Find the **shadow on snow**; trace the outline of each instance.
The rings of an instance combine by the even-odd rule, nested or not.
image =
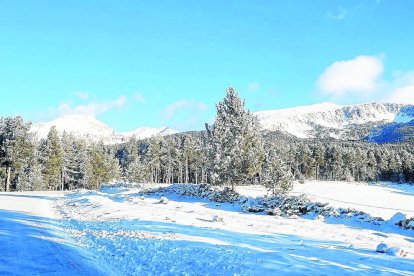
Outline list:
[[[347,244],[339,242],[305,239],[298,236],[282,234],[263,235],[242,233],[216,229],[197,227],[166,222],[131,220],[120,220],[112,222],[80,221],[68,223],[81,231],[87,230],[94,231],[106,230],[118,234],[109,238],[86,235],[84,239],[93,239],[96,244],[104,245],[104,249],[100,248],[99,252],[107,252],[107,258],[112,258],[111,254],[120,248],[123,255],[119,258],[124,257],[124,251],[133,252],[134,257],[129,260],[134,267],[147,266],[146,271],[165,271],[177,266],[180,273],[190,273],[209,271],[213,274],[233,273],[247,275],[256,275],[262,273],[302,274],[313,275],[328,274],[340,270],[341,275],[358,273],[370,275],[387,274],[399,274],[403,275],[408,271],[414,272],[411,259],[405,259],[400,257],[375,253],[375,249],[350,248]],[[155,234],[175,234],[172,239],[161,240],[156,238],[131,238],[126,235],[119,234],[119,231],[126,231],[147,232]]]
[[[25,275],[42,274],[65,275],[75,274],[88,275],[99,275],[103,273],[92,267],[91,268],[86,255],[80,253],[79,249],[68,243],[67,239],[50,232],[50,229],[57,229],[59,222],[55,220],[42,217],[37,217],[28,215],[22,212],[13,212],[0,209],[0,275]]]

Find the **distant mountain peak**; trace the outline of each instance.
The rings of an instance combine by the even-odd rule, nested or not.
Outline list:
[[[155,136],[162,136],[176,133],[178,132],[168,127],[158,128],[150,128],[148,127],[138,128],[131,132],[119,133],[117,132],[109,126],[92,116],[81,114],[68,114],[47,122],[32,125],[32,132],[36,133],[39,138],[46,138],[50,130],[54,125],[60,133],[66,132],[82,138],[88,138],[94,141],[104,141],[105,143],[112,144],[120,143],[126,141],[131,137],[134,136],[138,139],[143,139]]]

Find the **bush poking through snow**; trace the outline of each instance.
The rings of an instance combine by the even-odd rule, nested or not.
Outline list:
[[[390,224],[399,226],[405,229],[409,229],[414,230],[414,217],[408,218],[403,214],[399,212],[397,212],[390,220],[386,221]]]
[[[163,196],[170,194],[174,194],[182,196],[188,196],[208,199],[214,202],[239,204],[244,212],[261,213],[265,212],[270,215],[277,216],[292,217],[296,218],[306,215],[316,216],[316,219],[323,221],[326,218],[330,217],[344,219],[353,219],[361,223],[368,222],[376,225],[380,225],[384,223],[383,219],[379,217],[373,217],[367,213],[350,208],[335,208],[328,205],[328,203],[314,202],[310,201],[305,195],[296,196],[279,194],[280,195],[251,198],[242,196],[236,192],[232,191],[229,187],[216,187],[209,184],[174,184],[167,187],[162,187],[154,189],[144,190],[141,192],[151,194],[159,194]],[[395,224],[406,229],[414,229],[414,217],[407,220],[403,214],[398,213],[387,223]],[[168,200],[164,203],[160,199],[160,203],[166,204]]]
[[[214,216],[212,221],[215,222],[224,222],[224,219],[221,217],[217,215]]]
[[[168,198],[164,197],[161,197],[159,201],[160,204],[167,204],[169,202]]]
[[[414,217],[413,217],[409,219],[404,219],[400,221],[397,223],[395,224],[405,229],[410,229],[414,230]]]
[[[144,191],[145,193],[149,193],[166,194],[171,193],[176,194],[182,196],[188,196],[202,198],[206,198],[214,202],[218,202],[222,203],[226,202],[231,203],[235,203],[239,201],[241,197],[238,193],[233,191],[228,187],[221,188],[219,187],[215,187],[209,184],[174,184],[167,187],[163,187],[155,189]]]
[[[324,221],[324,219],[325,219],[323,215],[318,215],[316,218],[317,220]]]

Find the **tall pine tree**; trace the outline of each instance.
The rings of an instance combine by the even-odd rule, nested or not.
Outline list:
[[[220,185],[231,185],[234,191],[234,185],[242,184],[259,173],[264,159],[264,152],[259,121],[253,114],[245,110],[245,104],[234,89],[230,87],[224,100],[217,104],[217,112],[214,124],[211,126],[205,125],[208,133],[209,157],[209,164],[212,183]]]

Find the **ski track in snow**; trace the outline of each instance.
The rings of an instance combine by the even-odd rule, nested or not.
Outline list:
[[[52,274],[66,269],[81,275],[98,274],[103,271],[108,275],[264,275],[274,274],[295,275],[329,275],[336,273],[343,275],[414,275],[414,232],[386,224],[379,226],[368,223],[342,219],[329,218],[325,221],[315,220],[307,217],[296,219],[241,212],[240,205],[210,202],[203,199],[168,194],[168,204],[160,204],[160,195],[154,194],[141,196],[139,188],[111,188],[100,192],[83,190],[67,193],[65,197],[58,193],[27,193],[1,194],[0,208],[2,213],[0,226],[0,253],[10,257],[0,259],[0,275],[9,272],[12,266],[19,267],[20,271],[32,274],[43,274],[43,268]],[[343,207],[341,201],[371,205],[378,205],[391,208],[403,207],[414,199],[414,186],[374,185],[347,183],[312,182],[304,185],[296,185],[294,192],[303,192],[329,198],[331,204]],[[408,252],[406,258],[396,254],[380,254],[376,252],[377,245],[383,242]],[[238,187],[238,191],[249,196],[260,196],[267,192],[262,187]],[[371,211],[371,215],[387,216],[394,211],[371,208],[363,211]],[[39,247],[38,258],[31,256],[32,246]],[[19,259],[13,259],[14,248],[25,248],[18,253]],[[49,247],[41,244],[45,239],[38,239],[37,236],[47,237]],[[23,233],[21,240],[14,237],[12,233]],[[37,239],[32,245],[27,243],[27,239]],[[213,220],[215,216],[223,218],[223,222]],[[24,258],[26,266],[16,264]],[[349,190],[345,195],[341,192],[345,187]],[[52,203],[55,207],[56,212],[49,208]],[[353,205],[355,209],[361,210],[360,206]],[[364,198],[360,192],[367,193]]]

